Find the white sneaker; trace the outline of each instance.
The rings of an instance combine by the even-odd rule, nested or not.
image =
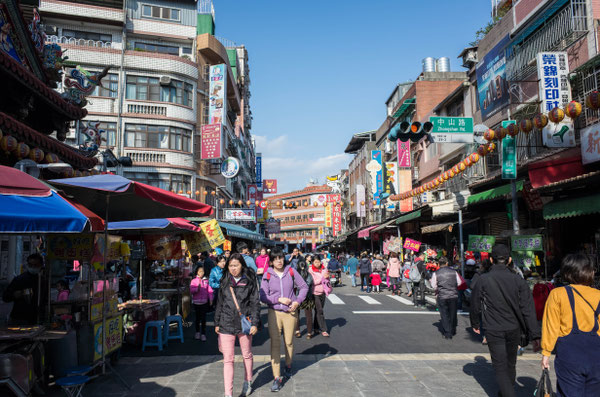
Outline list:
[[[200,340],[201,336],[200,332],[196,332],[194,338],[194,339],[199,340]]]
[[[252,387],[249,381],[245,381],[242,389],[241,396],[245,396],[243,397],[249,396],[252,392]]]

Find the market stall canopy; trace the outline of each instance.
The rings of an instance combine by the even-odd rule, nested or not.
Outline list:
[[[0,166],[0,233],[13,233],[17,234],[36,233],[78,233],[91,230],[88,217],[70,203],[37,179],[15,168]],[[88,211],[90,215],[95,215]]]
[[[219,225],[226,230],[226,233],[228,236],[261,242],[265,240],[264,236],[258,233],[245,228],[239,225],[232,224],[224,222],[219,221]]]
[[[506,196],[511,194],[511,184],[508,184],[482,192],[470,195],[467,200],[468,204],[470,205],[475,203],[487,201],[506,197]],[[517,192],[522,191],[524,184],[524,180],[516,181],[516,188]]]
[[[201,232],[200,228],[187,220],[180,218],[160,218],[156,219],[148,219],[132,221],[116,222],[109,222],[108,227],[108,232],[124,232],[128,234],[132,234],[138,231],[145,234],[150,233],[195,232]]]
[[[358,237],[361,238],[368,238],[370,235],[371,230],[372,230],[378,226],[380,225],[374,225],[363,229],[358,232]]]
[[[543,218],[546,220],[551,220],[563,218],[579,216],[591,214],[600,213],[600,194],[596,195],[588,196],[572,199],[552,202],[544,206],[543,211]]]
[[[113,221],[127,221],[143,219],[150,219],[160,217],[180,217],[204,215],[210,215],[213,211],[211,206],[199,202],[156,187],[133,181],[117,175],[106,174],[86,177],[59,179],[48,181],[53,185],[60,189],[94,212],[100,214],[109,214],[109,219]]]
[[[422,209],[418,209],[414,211],[401,216],[396,219],[396,224],[401,224],[405,222],[419,218],[422,214]]]
[[[450,227],[457,223],[455,222],[445,222],[447,223],[443,223],[425,226],[421,228],[421,233],[424,234],[434,233],[446,230],[450,230]]]

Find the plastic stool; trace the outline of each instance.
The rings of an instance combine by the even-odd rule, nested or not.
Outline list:
[[[160,321],[150,321],[145,324],[143,339],[142,351],[145,351],[146,346],[157,346],[159,351],[162,351],[163,347],[166,343],[163,332],[164,322]],[[154,329],[156,332],[156,337],[153,336]],[[149,332],[153,333],[149,336],[147,335]]]
[[[63,390],[69,397],[82,397],[81,393],[84,386],[89,380],[88,376],[77,375],[75,376],[70,376],[59,378],[56,382]]]
[[[165,320],[165,336],[166,344],[168,344],[168,340],[175,339],[179,339],[183,344],[184,342],[183,330],[182,317],[179,315],[174,315],[170,316],[167,316]],[[174,333],[170,333],[170,323],[177,323],[177,328]]]
[[[81,366],[77,366],[69,368],[66,372],[66,377],[80,375],[85,375],[92,370],[92,366],[83,365]]]

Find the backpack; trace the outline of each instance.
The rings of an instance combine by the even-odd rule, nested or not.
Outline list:
[[[411,282],[415,282],[416,283],[421,281],[421,273],[419,270],[417,265],[415,264],[414,264],[410,267],[409,274],[409,278]]]
[[[292,277],[293,279],[294,277],[294,269],[290,267],[289,272],[289,273]],[[266,279],[269,280],[270,280],[271,276],[271,273],[267,273],[266,275]]]

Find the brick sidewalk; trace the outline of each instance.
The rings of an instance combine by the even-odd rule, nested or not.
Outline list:
[[[277,395],[298,397],[331,396],[351,397],[356,396],[468,396],[497,395],[493,371],[487,354],[381,354],[365,355],[341,354],[329,356],[317,355],[297,355],[294,359],[294,375]],[[83,395],[87,397],[139,396],[143,395],[212,397],[223,396],[222,365],[221,356],[168,356],[143,358],[122,358],[115,368],[133,388],[127,392],[114,377],[109,375],[95,380],[84,388]],[[518,359],[517,396],[531,396],[540,375],[539,363],[541,355],[527,354]],[[273,396],[270,391],[272,380],[269,357],[264,355],[255,356],[254,370],[253,396]],[[241,357],[237,354],[235,371],[234,396],[238,396],[241,390],[243,371]],[[53,389],[49,396],[64,396],[60,390]]]

